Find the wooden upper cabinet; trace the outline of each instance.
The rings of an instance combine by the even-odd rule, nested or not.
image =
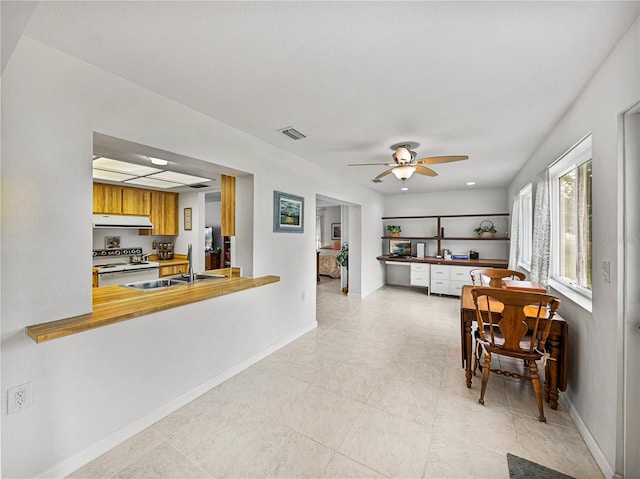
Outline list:
[[[235,236],[235,218],[236,194],[235,177],[223,175],[221,175],[221,236]]]
[[[132,188],[122,187],[122,214],[127,215],[149,216],[151,213],[151,191],[137,188]]]
[[[132,188],[115,185],[95,183],[93,185],[93,212],[97,214],[107,214],[128,215],[149,216],[151,212],[150,191],[137,188]]]
[[[122,214],[122,187],[118,186],[97,183],[93,183],[93,212],[97,214]]]
[[[150,195],[151,209],[150,219],[153,225],[153,229],[149,230],[139,230],[139,235],[156,235],[177,236],[179,227],[178,216],[178,194],[174,193],[157,191],[149,191]]]

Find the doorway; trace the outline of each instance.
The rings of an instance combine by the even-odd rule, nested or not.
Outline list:
[[[323,291],[333,293],[360,294],[360,273],[359,269],[360,261],[360,207],[334,198],[316,195],[316,241],[318,280],[318,285]],[[339,267],[336,259],[341,251],[348,247],[349,268]]]
[[[618,275],[619,293],[622,297],[623,308],[621,326],[618,330],[621,334],[621,375],[621,384],[619,392],[622,414],[621,434],[618,435],[618,450],[616,468],[618,472],[622,472],[625,478],[640,477],[640,407],[640,376],[636,369],[640,361],[640,296],[637,292],[640,288],[640,216],[637,206],[640,202],[640,193],[637,187],[640,182],[640,103],[623,115],[622,122],[623,151],[619,173],[621,178],[620,199],[619,203],[622,209],[621,222],[621,238],[618,264],[621,270]]]

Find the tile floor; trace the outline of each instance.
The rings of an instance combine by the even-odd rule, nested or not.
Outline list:
[[[460,358],[459,299],[426,295],[418,289],[388,286],[363,299],[350,298],[341,293],[338,281],[323,277],[318,287],[318,328],[222,384],[72,474],[71,478],[386,478],[509,478],[506,453],[512,453],[581,479],[603,477],[566,410],[545,408],[547,424],[538,423],[535,401],[529,385],[491,375],[484,406],[478,405],[479,379],[467,390]]]

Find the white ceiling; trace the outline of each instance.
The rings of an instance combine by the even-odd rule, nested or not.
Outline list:
[[[409,193],[464,188],[467,181],[476,181],[476,188],[506,186],[545,135],[558,120],[640,12],[639,2],[238,2],[40,2],[23,30],[26,35],[120,76],[383,193],[399,194],[400,182],[390,174],[379,185],[370,182],[384,167],[347,167],[351,163],[389,162],[392,144],[404,141],[418,142],[417,157],[441,155],[469,155],[468,161],[433,166],[440,176],[433,178],[416,175],[408,181]],[[291,125],[308,136],[295,142],[277,131]]]

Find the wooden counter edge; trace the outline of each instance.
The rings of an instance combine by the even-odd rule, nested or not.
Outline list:
[[[132,298],[94,305],[93,312],[81,315],[43,323],[36,324],[25,327],[26,334],[38,344],[55,339],[136,318],[142,316],[217,297],[226,295],[278,282],[280,281],[280,276],[268,275],[263,277],[253,278],[231,277],[211,283],[199,283],[187,285],[151,293],[143,292]]]

